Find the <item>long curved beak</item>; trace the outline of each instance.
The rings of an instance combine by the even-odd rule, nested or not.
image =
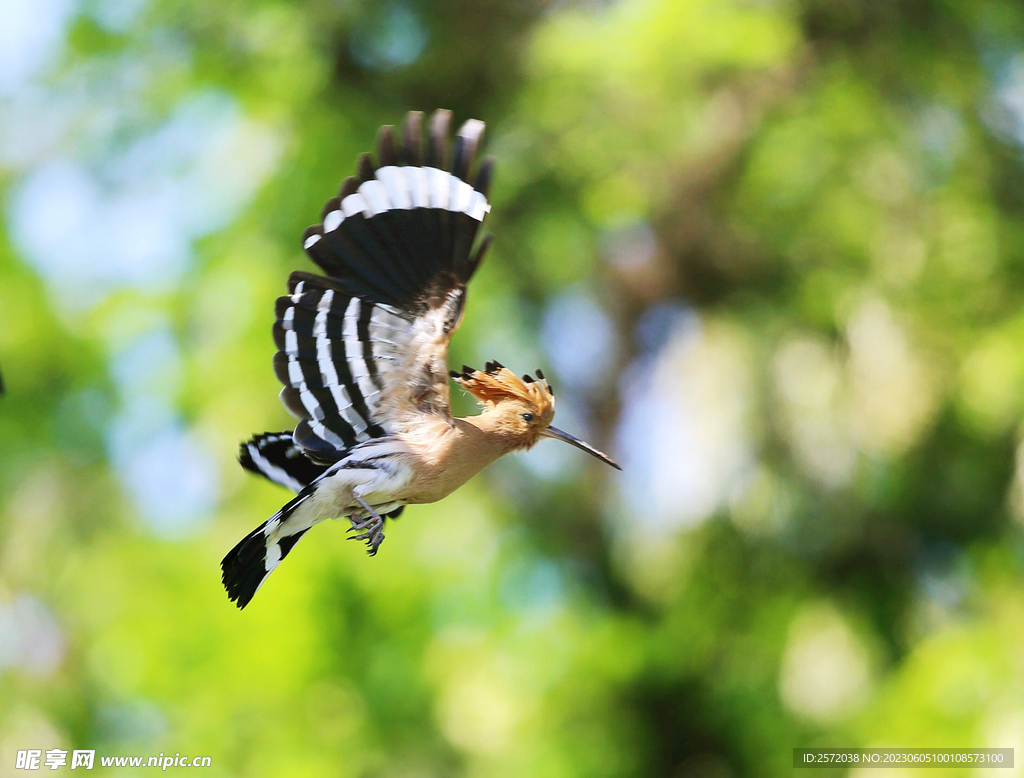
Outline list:
[[[621,471],[622,469],[617,463],[608,456],[587,443],[566,432],[554,427],[548,426],[540,435],[557,439],[570,444],[590,454],[616,469]]]

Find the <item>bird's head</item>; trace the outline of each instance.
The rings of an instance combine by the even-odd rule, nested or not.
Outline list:
[[[553,391],[541,371],[537,369],[535,378],[527,374],[520,378],[498,362],[488,362],[483,371],[463,366],[462,374],[451,370],[451,376],[476,397],[486,412],[494,414],[500,429],[516,441],[516,448],[529,449],[544,437],[559,439],[585,451],[613,467],[622,470],[612,459],[589,444],[551,425],[555,413]]]

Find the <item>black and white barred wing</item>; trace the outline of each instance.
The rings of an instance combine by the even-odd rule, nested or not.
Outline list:
[[[394,307],[352,296],[335,280],[297,272],[290,278],[290,295],[278,299],[274,336],[279,350],[274,359],[275,371],[285,387],[280,396],[286,407],[300,420],[293,433],[294,443],[315,460],[326,461],[337,460],[357,444],[394,432],[395,416],[383,401],[403,379],[396,367],[401,364],[414,324]]]
[[[285,487],[297,493],[324,474],[328,466],[315,463],[307,457],[299,447],[294,444],[291,430],[277,433],[264,433],[256,435],[241,444],[239,450],[239,461],[243,468],[266,478],[272,482]]]
[[[472,177],[473,161],[484,128],[481,122],[469,121],[459,130],[449,155],[448,112],[439,110],[431,119],[425,151],[422,147],[422,114],[408,114],[399,149],[388,126],[378,134],[379,167],[365,154],[359,160],[359,177],[346,179],[339,196],[325,205],[322,223],[306,230],[304,248],[330,278],[295,272],[290,279],[290,294],[278,300],[275,369],[285,386],[281,400],[300,420],[293,439],[313,461],[334,462],[357,444],[392,433],[418,413],[450,415],[447,370],[447,345],[463,313],[466,286],[488,246],[486,239],[474,248],[476,234],[489,208],[486,197],[492,167],[487,160]]]

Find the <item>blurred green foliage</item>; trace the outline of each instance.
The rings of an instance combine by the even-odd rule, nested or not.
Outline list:
[[[0,358],[8,393],[0,401],[0,775],[11,773],[18,748],[94,748],[105,754],[210,754],[213,776],[715,777],[789,775],[793,746],[1014,747],[1024,760],[1024,316],[1024,7],[1014,0],[623,0],[619,2],[174,0],[14,3],[24,18],[58,17],[51,60],[0,95],[0,180],[7,216],[0,240]],[[284,491],[246,476],[232,459],[240,438],[288,426],[270,365],[272,305],[291,269],[310,269],[298,240],[381,125],[436,106],[485,120],[498,171],[488,227],[497,237],[453,346],[452,364],[497,358],[521,371],[541,365],[552,374],[562,411],[624,462],[624,476],[546,448],[500,464],[442,504],[410,508],[371,561],[333,525],[313,532],[242,614],[229,604],[218,582],[220,556],[286,499]],[[99,235],[67,229],[69,165],[113,201]],[[187,251],[150,279],[152,207],[172,202]],[[180,115],[175,143],[144,145]],[[607,329],[592,359],[572,369],[572,358]],[[584,313],[599,327],[560,341]],[[161,200],[160,175],[186,184]],[[127,261],[95,271],[120,251]]]

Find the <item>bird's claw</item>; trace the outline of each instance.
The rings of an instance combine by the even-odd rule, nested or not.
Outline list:
[[[360,534],[349,536],[348,540],[367,541],[368,555],[375,556],[385,537],[383,533],[383,519],[378,516],[371,516],[362,521],[358,521],[353,515],[349,517],[352,526],[346,531],[350,533],[355,531],[364,530]]]
[[[355,514],[348,517],[351,524],[351,526],[346,532],[350,533],[354,531],[366,529],[374,524],[376,520],[371,516],[361,521],[357,520]]]

